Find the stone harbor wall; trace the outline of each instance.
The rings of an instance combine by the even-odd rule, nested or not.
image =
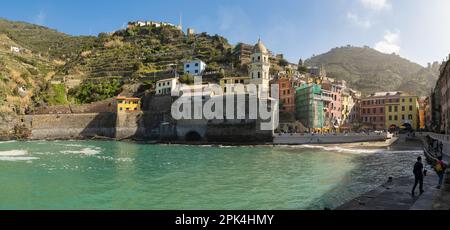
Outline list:
[[[142,113],[138,112],[127,112],[125,113],[121,113],[117,114],[116,125],[115,130],[115,138],[117,139],[121,139],[140,138],[145,136],[145,129],[144,122],[142,118],[143,117]]]
[[[15,130],[18,125],[20,122],[17,116],[13,114],[8,114],[4,113],[6,114],[0,114],[0,140],[8,140],[15,137]]]
[[[32,139],[82,139],[96,137],[103,137],[121,139],[156,140],[159,139],[159,130],[161,122],[166,120],[170,120],[169,115],[165,113],[141,112],[131,112],[127,113],[90,113],[68,114],[38,114],[21,116],[21,126],[30,132],[27,138]]]
[[[176,136],[179,141],[206,141],[207,121],[208,120],[180,120],[176,122]]]
[[[211,142],[226,143],[267,143],[272,142],[273,138],[272,131],[258,131],[259,127],[256,121],[252,121],[254,122],[250,122],[239,124],[224,124],[226,123],[218,124],[208,124],[206,134],[205,136],[207,140]]]
[[[161,112],[145,111],[142,115],[140,120],[142,121],[140,123],[144,128],[145,126],[144,133],[141,133],[142,136],[139,138],[143,138],[147,140],[156,140],[160,139],[161,132],[160,128],[162,123],[168,123],[172,122],[172,119],[170,115],[170,112]],[[165,130],[166,132],[169,130]]]
[[[144,96],[142,99],[142,110],[145,111],[151,111],[168,112],[170,113],[173,100],[173,99],[170,95],[164,96],[160,96],[150,95],[148,96]]]
[[[87,113],[85,114],[57,114],[35,115],[29,115],[23,116],[23,125],[31,131],[30,139],[71,139],[86,138],[98,136],[113,138],[115,135],[116,115],[113,113]]]

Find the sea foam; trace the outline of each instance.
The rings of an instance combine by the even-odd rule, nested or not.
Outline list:
[[[80,150],[70,150],[60,151],[61,153],[66,154],[75,154],[92,155],[96,155],[102,152],[100,148],[94,148],[96,149],[90,148],[84,148]]]
[[[25,156],[29,154],[28,153],[26,150],[11,150],[7,151],[0,151],[0,161],[27,161],[39,159],[40,158],[35,157],[31,157]]]
[[[8,141],[0,141],[0,144],[4,144],[18,142],[15,140],[12,140]]]
[[[7,151],[0,151],[0,156],[9,156],[7,157],[16,156],[23,156],[28,154],[29,153],[25,150],[11,150]]]
[[[5,156],[0,156],[0,161],[25,161],[36,160],[40,158],[34,157],[21,157]]]

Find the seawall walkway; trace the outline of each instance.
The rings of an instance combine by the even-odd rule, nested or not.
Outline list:
[[[424,187],[425,193],[419,195],[419,188],[416,189],[416,196],[412,197],[411,192],[414,181],[413,174],[409,177],[399,178],[393,178],[381,186],[358,197],[337,208],[337,210],[450,210],[450,179],[449,170],[447,170],[447,175],[444,181],[445,185],[440,190],[436,188],[438,180],[436,173],[433,170],[433,166],[425,163],[425,167],[427,170],[427,176],[424,177]],[[412,173],[412,165],[411,167],[411,175]],[[419,138],[423,138],[420,135]]]

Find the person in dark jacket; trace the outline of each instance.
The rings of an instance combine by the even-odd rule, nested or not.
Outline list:
[[[412,191],[412,196],[415,196],[415,190],[418,184],[419,184],[420,194],[422,194],[424,193],[423,186],[423,178],[424,180],[423,169],[422,158],[418,156],[417,161],[414,166],[413,172],[415,177],[415,182]]]

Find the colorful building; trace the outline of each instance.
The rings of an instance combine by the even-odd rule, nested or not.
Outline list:
[[[321,85],[315,84],[304,84],[300,87],[296,89],[296,118],[307,128],[311,130],[322,130],[324,127],[324,98],[322,94],[322,90]],[[328,101],[332,98],[327,97]]]
[[[406,93],[401,92],[393,97],[389,98],[386,102],[386,108],[385,106],[386,116],[385,129],[398,128],[407,128],[405,127],[408,123],[414,131],[419,129],[419,106],[418,97],[406,94]]]
[[[418,97],[402,92],[377,92],[361,100],[361,117],[363,125],[366,128],[376,130],[385,130],[401,128],[408,128],[405,126],[410,125],[412,129],[417,130],[419,127],[419,108]]]
[[[360,96],[361,96],[359,92],[346,88],[345,88],[342,93],[342,117],[341,128],[345,128],[350,129],[358,127],[360,122],[359,120],[360,118],[360,108],[359,110]]]
[[[290,78],[286,76],[284,76],[279,78],[275,81],[278,85],[279,89],[279,93],[280,111],[281,112],[295,113],[295,107],[296,107],[295,103],[295,99],[296,91],[292,86],[292,82]]]
[[[385,108],[390,99],[397,98],[400,92],[378,92],[370,95],[361,99],[361,116],[362,124],[363,128],[367,129],[376,130],[386,130],[386,113]]]
[[[120,96],[116,97],[116,109],[117,113],[128,112],[136,112],[140,111],[141,105],[141,100],[140,98],[136,98],[130,97],[130,98],[118,95]]]
[[[348,120],[349,126],[353,129],[359,129],[361,125],[361,92],[351,89],[347,89],[350,95],[349,110],[349,115]]]
[[[343,110],[342,105],[342,92],[346,87],[345,81],[338,81],[334,79],[325,77],[322,80],[322,88],[325,92],[331,96],[332,100],[329,102],[325,102],[325,109],[326,107],[325,116],[325,126],[330,128],[337,129],[341,126],[342,122],[342,114]]]

